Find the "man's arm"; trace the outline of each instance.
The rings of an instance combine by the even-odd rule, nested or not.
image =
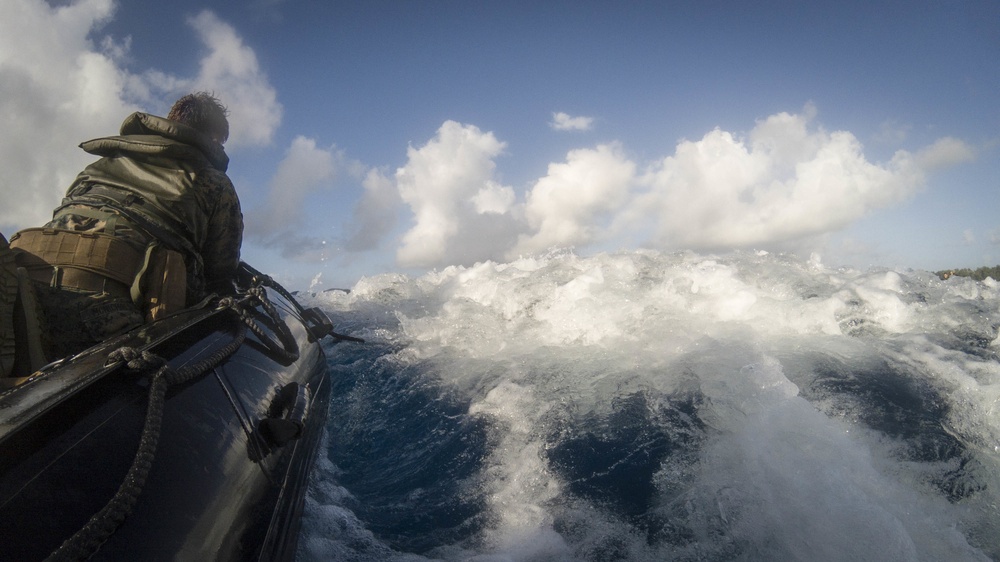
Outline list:
[[[206,288],[208,292],[229,293],[232,289],[232,281],[239,265],[244,224],[239,200],[233,185],[224,173],[213,174],[212,182],[218,190],[218,197],[212,213],[209,218],[208,233],[203,252]]]

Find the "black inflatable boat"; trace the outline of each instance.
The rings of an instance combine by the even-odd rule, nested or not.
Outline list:
[[[0,560],[84,559],[105,560],[293,560],[306,485],[326,418],[330,387],[321,339],[333,333],[329,319],[318,309],[304,310],[287,290],[243,264],[238,295],[204,304],[139,328],[68,359],[50,364],[17,381],[6,381],[0,392]]]

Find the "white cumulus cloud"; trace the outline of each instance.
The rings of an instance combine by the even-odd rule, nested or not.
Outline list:
[[[206,11],[188,21],[207,49],[197,77],[176,76],[152,69],[133,74],[124,64],[132,40],[99,35],[101,26],[115,16],[113,0],[77,0],[55,6],[43,0],[4,0],[0,22],[0,130],[0,163],[5,171],[0,180],[0,229],[7,233],[47,221],[73,178],[93,157],[76,147],[83,140],[116,133],[122,120],[132,111],[141,110],[164,114],[175,98],[195,89],[211,90],[231,109],[231,147],[268,143],[281,117],[281,108],[253,53],[230,26]]]
[[[122,119],[135,108],[121,96],[127,76],[89,37],[92,31],[113,16],[113,3],[109,0],[85,0],[56,8],[41,0],[12,0],[6,3],[0,21],[0,131],[0,159],[4,172],[0,178],[0,228],[13,230],[47,221],[53,208],[79,170],[92,159],[75,145],[87,138],[116,131]]]
[[[578,116],[572,116],[563,112],[553,112],[553,120],[549,123],[553,129],[561,131],[580,131],[591,130],[594,120],[592,117]]]
[[[344,247],[349,252],[364,252],[378,249],[381,243],[396,225],[397,211],[402,202],[397,189],[392,179],[387,177],[379,169],[371,169],[366,174],[362,183],[364,193],[362,198],[355,207],[347,239]]]
[[[312,139],[300,136],[293,140],[270,183],[269,196],[264,207],[253,212],[252,220],[248,220],[248,234],[265,236],[286,230],[300,223],[305,201],[309,194],[321,190],[331,188],[342,157],[336,150],[317,147],[316,142]]]
[[[901,201],[922,187],[925,175],[909,153],[900,151],[886,164],[871,163],[865,158],[860,142],[848,131],[829,132],[810,124],[814,112],[809,107],[803,115],[777,114],[758,123],[745,140],[718,128],[697,141],[679,142],[675,153],[651,165],[641,180],[644,186],[623,217],[648,225],[653,233],[649,243],[655,247],[710,249],[747,247],[787,242],[840,229],[872,211]]]
[[[222,98],[230,112],[231,135],[227,147],[268,144],[281,121],[282,107],[277,101],[277,95],[259,65],[254,51],[243,43],[242,39],[230,25],[220,20],[211,12],[206,10],[189,20],[190,25],[195,29],[210,52],[201,62],[199,76],[195,78],[190,89],[215,91]]]
[[[529,232],[521,235],[512,255],[542,251],[554,246],[570,246],[583,245],[602,240],[607,232],[604,227],[612,215],[620,210],[628,199],[635,180],[636,165],[624,156],[618,145],[601,145],[593,149],[579,149],[570,151],[565,162],[549,164],[547,176],[538,180],[527,196],[525,211]]]
[[[282,256],[302,261],[313,261],[326,259],[328,250],[326,236],[311,234],[312,230],[304,227],[309,221],[308,211],[316,205],[321,196],[343,188],[344,178],[361,182],[366,188],[366,198],[359,206],[365,228],[381,230],[396,211],[390,207],[398,207],[398,196],[386,197],[383,184],[376,170],[368,170],[360,163],[347,157],[343,151],[334,146],[318,146],[314,139],[298,136],[290,144],[269,183],[267,197],[261,206],[245,210],[246,237],[266,247],[278,248]],[[360,240],[348,241],[349,249],[355,251],[374,249],[375,245]],[[371,236],[373,232],[364,232],[354,236]]]
[[[953,166],[957,164],[974,160],[976,156],[975,149],[963,141],[950,137],[943,137],[916,153],[916,161],[920,168],[926,171],[932,171]]]
[[[944,138],[917,152],[898,151],[888,162],[870,162],[857,138],[848,131],[828,131],[815,123],[816,109],[808,104],[800,114],[779,113],[758,121],[745,135],[716,129],[697,140],[679,141],[673,153],[641,164],[630,158],[620,142],[570,150],[564,161],[549,164],[547,172],[520,193],[496,181],[495,160],[506,146],[491,133],[449,120],[425,146],[408,149],[408,162],[394,177],[400,200],[412,213],[413,226],[403,235],[397,254],[399,265],[426,267],[510,258],[560,247],[593,248],[646,246],[665,250],[690,249],[706,251],[751,248],[803,249],[873,212],[901,202],[924,187],[927,172],[973,158],[973,150],[960,140]]]
[[[507,192],[511,189],[499,185],[494,178],[495,158],[503,152],[506,145],[489,132],[485,133],[474,126],[447,121],[439,129],[436,136],[421,148],[409,147],[407,164],[396,172],[395,179],[401,200],[412,210],[414,224],[403,236],[396,256],[402,266],[428,267],[448,264],[474,254],[479,256],[491,254],[503,237],[506,226],[496,212],[510,196]]]

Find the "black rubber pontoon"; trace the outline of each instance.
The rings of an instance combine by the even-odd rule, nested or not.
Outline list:
[[[0,393],[0,559],[26,561],[47,559],[144,560],[293,560],[305,490],[325,423],[330,390],[324,353],[318,340],[333,331],[328,319],[319,309],[305,310],[282,288],[244,264],[240,284],[244,289],[237,297],[188,310],[140,328],[38,371],[22,382]],[[162,415],[154,412],[159,391]]]

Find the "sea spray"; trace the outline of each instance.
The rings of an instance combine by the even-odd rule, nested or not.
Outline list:
[[[334,389],[326,454],[315,470],[299,551],[302,560],[913,560],[984,560],[1000,557],[1000,451],[1000,363],[997,358],[1000,294],[996,283],[954,278],[944,281],[923,271],[829,269],[822,262],[760,252],[717,256],[639,251],[580,257],[566,251],[518,261],[449,268],[416,278],[395,274],[363,279],[349,292],[323,292],[308,299],[329,311],[341,330],[365,337],[369,343],[328,345]]]

